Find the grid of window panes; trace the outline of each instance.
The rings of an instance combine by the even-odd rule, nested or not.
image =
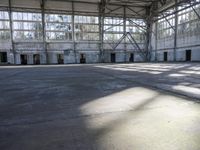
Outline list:
[[[74,23],[75,39],[77,41],[86,41],[84,40],[94,41],[99,40],[99,22],[98,17],[92,16],[75,16],[74,19]]]
[[[165,18],[167,19],[163,18],[158,21],[157,31],[158,37],[158,39],[173,38],[174,34],[174,29],[172,28],[175,28],[175,15],[171,15],[167,17]],[[163,17],[162,15],[161,17]]]
[[[43,36],[42,31],[42,18],[41,13],[22,12],[14,12],[12,13],[13,23],[13,34],[14,40],[28,40],[26,41],[35,40],[42,40]]]
[[[124,23],[123,18],[107,17],[104,20],[104,41],[112,41],[114,42],[119,40],[123,35],[123,25]]]
[[[180,36],[184,36],[185,34],[190,35],[196,35],[194,34],[199,35],[200,33],[200,23],[199,19],[197,15],[191,7],[190,8],[183,10],[178,13],[178,35]],[[194,8],[199,15],[200,13],[200,4],[196,5],[195,4]],[[181,9],[187,6],[187,5],[183,6],[178,8],[179,9]]]
[[[10,38],[10,27],[9,20],[9,16],[8,12],[4,11],[0,11],[0,40],[9,40]]]
[[[138,43],[144,43],[145,41],[145,33],[147,29],[146,30],[146,25],[144,21],[145,20],[137,19],[133,19],[127,18],[126,25],[126,32],[129,32],[136,41]],[[131,42],[128,40],[127,38],[127,42]]]
[[[57,14],[46,14],[45,17],[46,35],[46,39],[51,41],[54,40],[63,41],[61,40],[70,41],[72,40],[72,17],[71,15]]]

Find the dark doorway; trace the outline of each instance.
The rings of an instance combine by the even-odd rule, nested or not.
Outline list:
[[[38,54],[34,54],[33,56],[33,60],[34,64],[40,64],[40,55]]]
[[[164,61],[168,61],[168,52],[164,52]]]
[[[186,50],[186,61],[191,61],[191,50]]]
[[[85,54],[80,54],[80,63],[82,64],[86,63],[86,59]]]
[[[64,55],[62,54],[58,54],[57,56],[58,64],[64,64]]]
[[[6,63],[7,61],[7,52],[0,52],[0,62],[2,63]]]
[[[116,61],[116,57],[115,53],[111,53],[111,63],[115,63]]]
[[[134,62],[134,55],[135,54],[131,53],[129,58],[129,62]]]
[[[20,56],[21,58],[21,63],[22,65],[26,65],[27,63],[27,55],[22,55]]]

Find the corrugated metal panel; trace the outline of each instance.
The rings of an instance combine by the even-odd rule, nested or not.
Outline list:
[[[71,11],[72,9],[72,3],[70,2],[63,2],[57,1],[59,2],[55,1],[47,1],[45,5],[45,9],[60,10],[67,11]]]
[[[8,0],[0,0],[0,6],[9,6],[9,4]]]
[[[92,4],[78,3],[74,3],[74,9],[75,11],[79,11],[82,12],[80,11],[87,12],[97,12],[98,14],[98,5],[96,4]]]
[[[12,4],[11,2],[12,6],[13,7],[28,8],[40,8],[40,0],[12,0]]]

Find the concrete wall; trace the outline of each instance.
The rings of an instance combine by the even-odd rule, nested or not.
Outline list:
[[[200,61],[200,47],[198,46],[194,47],[190,47],[182,48],[177,48],[176,51],[176,61],[182,62],[180,61],[186,61],[186,50],[191,50],[191,61]],[[172,49],[168,49],[170,50],[162,50],[155,52],[154,50],[151,54],[151,61],[155,61],[156,60],[155,56],[156,54],[154,53],[157,53],[157,61],[164,61],[164,52],[168,52],[168,60],[166,60],[170,62],[174,61],[174,50]]]

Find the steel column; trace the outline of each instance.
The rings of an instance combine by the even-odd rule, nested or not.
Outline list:
[[[14,44],[13,29],[13,25],[12,10],[12,5],[11,7],[12,3],[11,0],[9,0],[9,15],[10,29],[10,33],[11,47],[12,47],[11,51],[13,54],[13,60],[14,62],[12,63],[16,64],[16,54]]]

